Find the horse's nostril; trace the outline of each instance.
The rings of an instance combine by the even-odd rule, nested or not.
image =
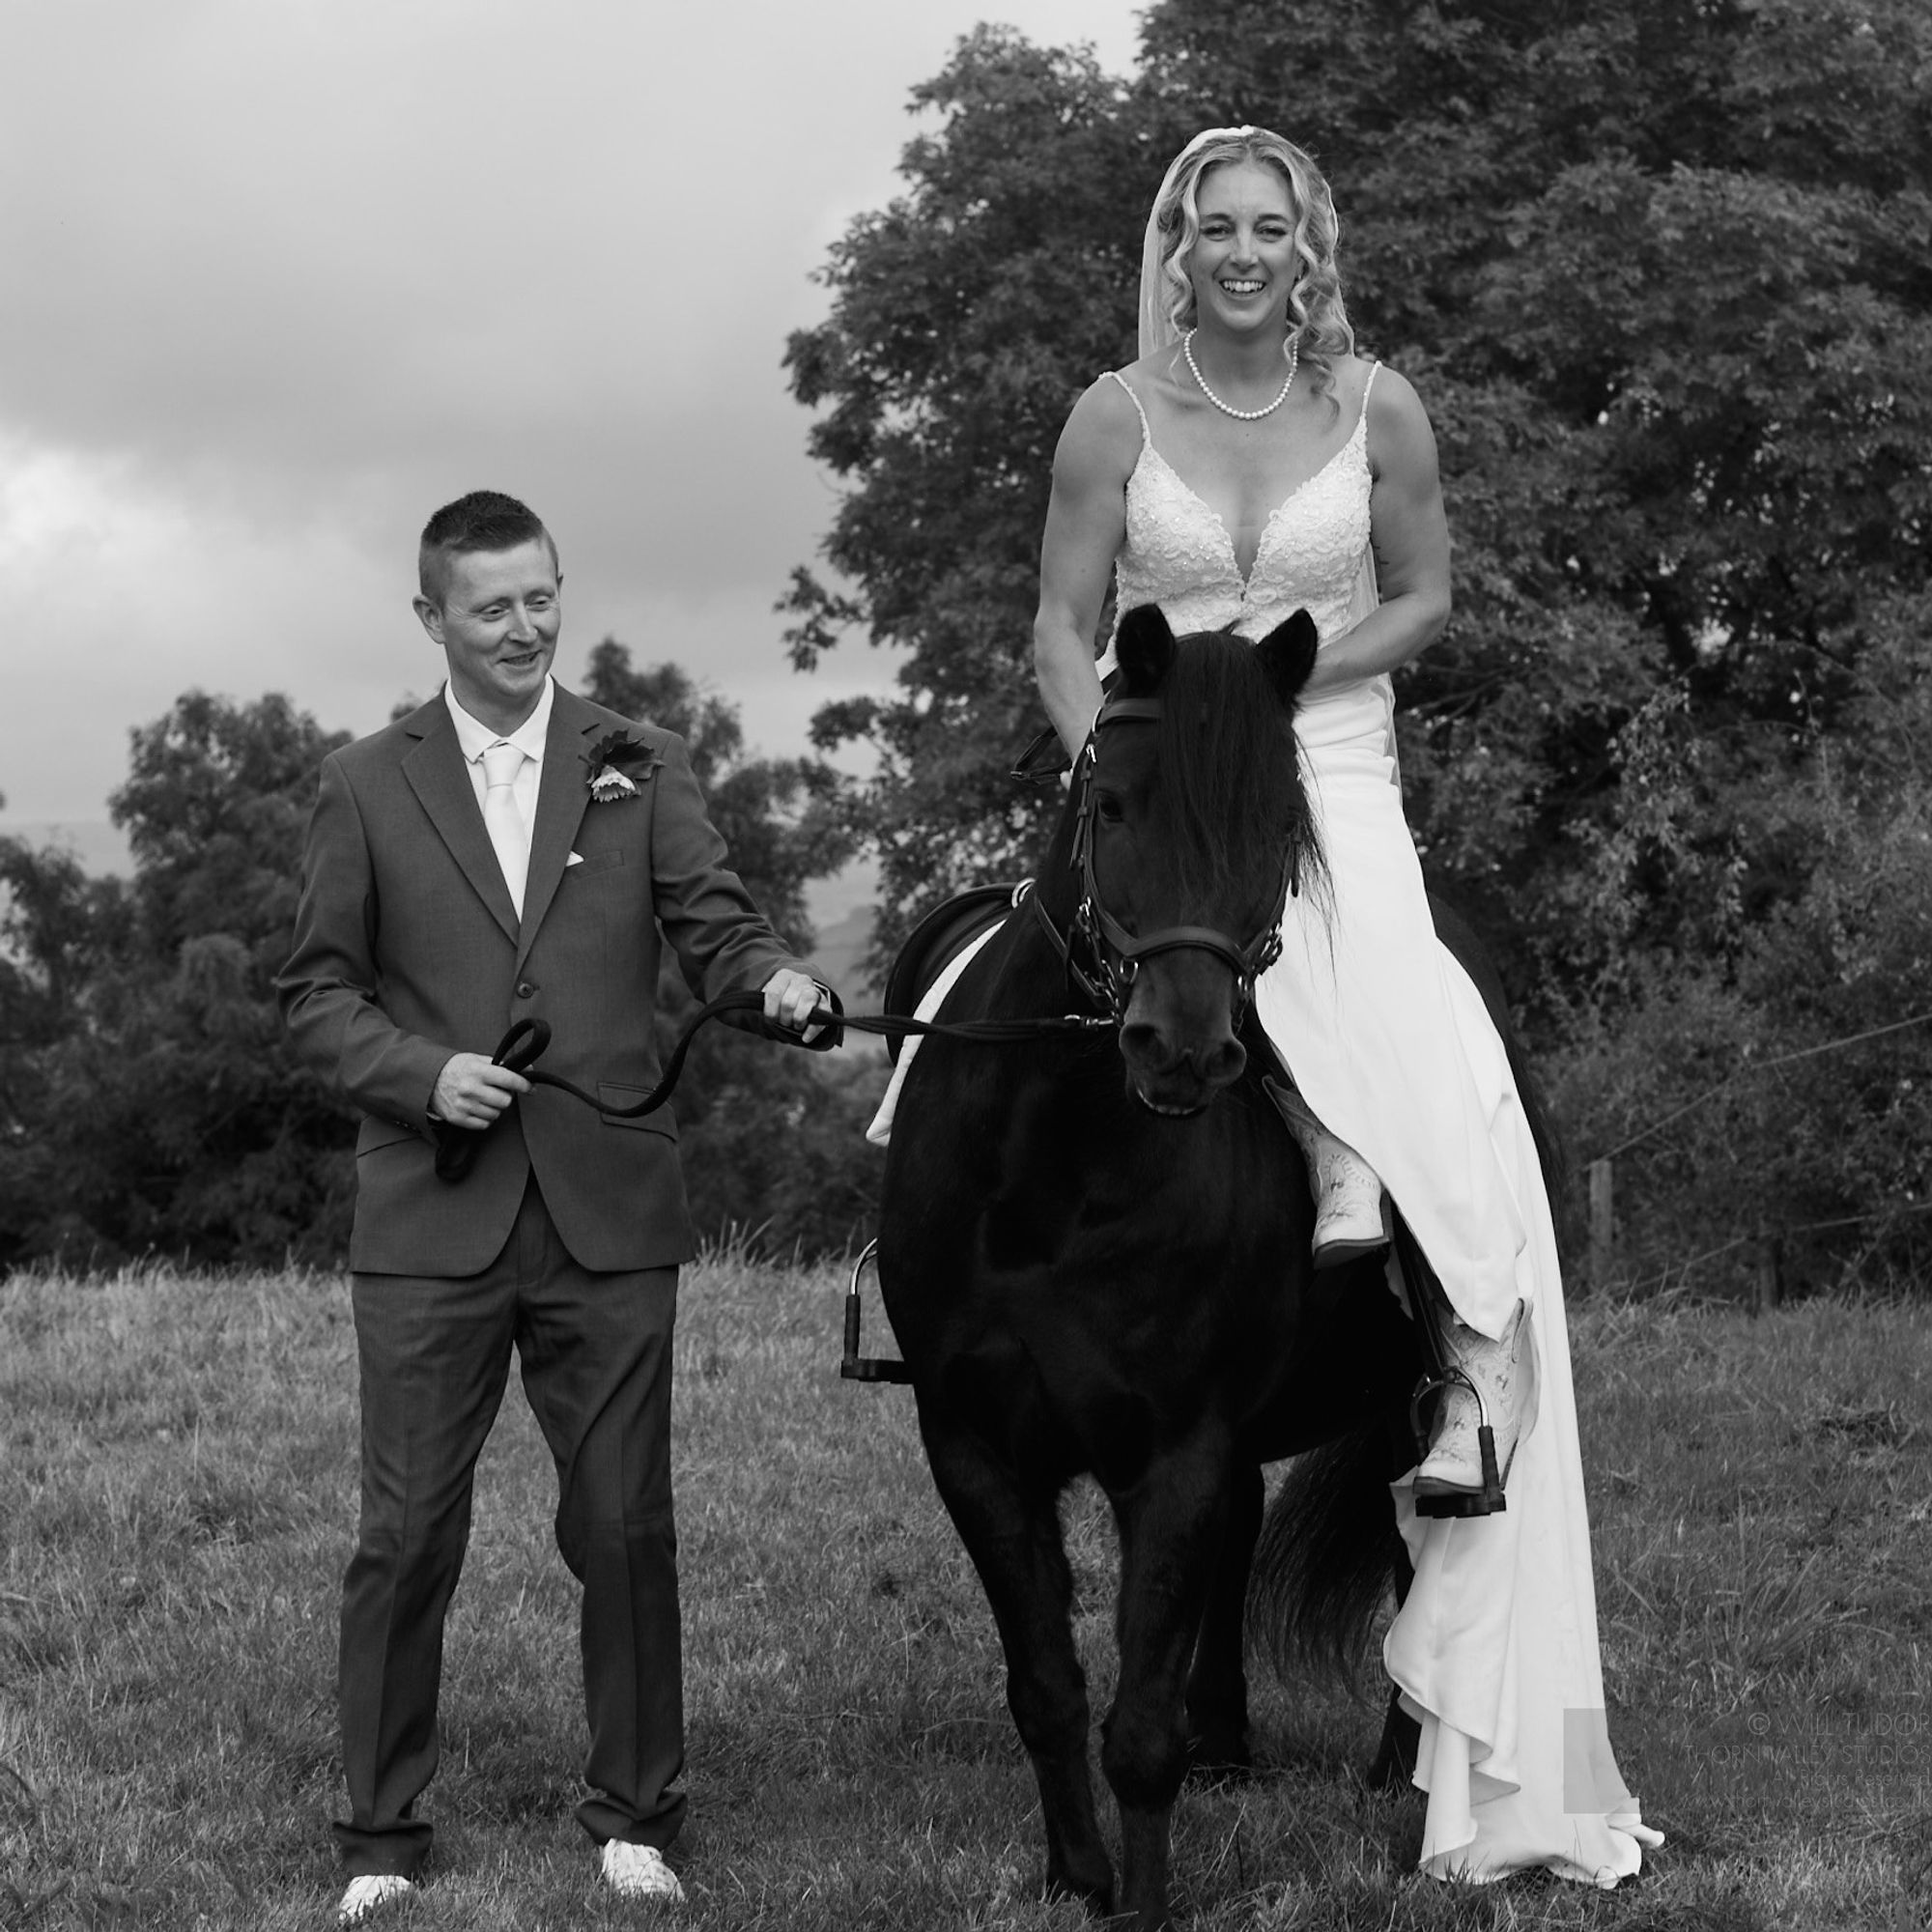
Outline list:
[[[1208,1049],[1197,1057],[1197,1063],[1202,1078],[1218,1087],[1229,1085],[1238,1078],[1244,1069],[1247,1057],[1245,1050],[1237,1039],[1230,1038]]]
[[[1149,1072],[1162,1072],[1171,1067],[1179,1057],[1177,1051],[1168,1044],[1160,1029],[1151,1023],[1130,1021],[1122,1027],[1120,1037],[1122,1054],[1133,1065]]]

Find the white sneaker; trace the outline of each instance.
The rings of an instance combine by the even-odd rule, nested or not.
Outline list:
[[[1522,1427],[1519,1383],[1520,1347],[1528,1308],[1521,1303],[1503,1338],[1492,1341],[1451,1315],[1444,1324],[1443,1347],[1451,1364],[1470,1377],[1482,1392],[1493,1435],[1498,1479],[1506,1483]],[[1460,1383],[1451,1382],[1438,1395],[1436,1425],[1428,1455],[1417,1468],[1414,1491],[1422,1495],[1481,1492],[1483,1481],[1478,1435],[1480,1414],[1476,1396]]]
[[[1311,1242],[1315,1269],[1333,1267],[1390,1245],[1383,1208],[1383,1191],[1378,1176],[1354,1150],[1325,1129],[1294,1091],[1267,1078],[1264,1086],[1305,1156],[1317,1212]]]
[[[682,1886],[655,1847],[611,1839],[602,1846],[602,1878],[621,1898],[658,1901],[678,1905],[685,1900]]]
[[[398,1874],[364,1874],[351,1880],[338,1905],[337,1923],[344,1927],[361,1924],[415,1890],[412,1881]]]

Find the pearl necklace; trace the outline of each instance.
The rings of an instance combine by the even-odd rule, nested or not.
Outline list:
[[[1291,338],[1288,347],[1289,371],[1279,394],[1265,407],[1254,410],[1236,409],[1218,396],[1206,382],[1195,360],[1192,346],[1195,330],[1190,328],[1182,339],[1183,353],[1190,371],[1206,398],[1216,408],[1232,417],[1247,421],[1258,420],[1271,413],[1288,399],[1298,366],[1298,342]]]

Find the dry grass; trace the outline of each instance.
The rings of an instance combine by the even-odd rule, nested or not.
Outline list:
[[[1378,1719],[1340,1695],[1261,1688],[1256,1718],[1269,1772],[1240,1788],[1188,1791],[1176,1848],[1183,1901],[1202,1929],[1614,1926],[1630,1931],[1921,1926],[1932,1914],[1927,1577],[1932,1577],[1932,1317],[1910,1307],[1814,1302],[1755,1321],[1680,1304],[1582,1309],[1575,1323],[1614,1733],[1626,1773],[1672,1841],[1636,1884],[1605,1895],[1530,1878],[1477,1891],[1414,1879],[1420,1801],[1368,1795],[1357,1780]],[[298,1927],[329,1922],[334,1599],[354,1512],[354,1381],[345,1285],[325,1275],[220,1279],[147,1271],[98,1281],[18,1276],[0,1287],[0,1926]],[[677,1851],[696,1926],[1073,1929],[1082,1916],[1037,1902],[1040,1857],[1031,1781],[1005,1713],[1001,1662],[978,1587],[932,1498],[904,1392],[841,1385],[836,1375],[838,1279],[721,1257],[690,1272],[682,1300],[676,1444],[687,1621],[692,1820]],[[573,1589],[550,1543],[548,1460],[514,1388],[484,1463],[472,1551],[450,1628],[434,1882],[393,1922],[403,1931],[620,1925],[571,1815],[582,1735]],[[1111,1541],[1102,1507],[1085,1491],[1067,1503],[1085,1647],[1099,1698],[1110,1679]]]

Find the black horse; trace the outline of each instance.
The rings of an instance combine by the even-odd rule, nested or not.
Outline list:
[[[1111,1501],[1121,1541],[1118,1691],[1103,1725],[1102,1768],[1120,1807],[1122,1871],[1117,1905],[1144,1928],[1167,1925],[1170,1815],[1189,1764],[1240,1766],[1248,1754],[1242,1620],[1263,1522],[1263,1463],[1310,1451],[1270,1511],[1257,1581],[1284,1647],[1343,1657],[1359,1641],[1402,1559],[1385,1484],[1406,1463],[1406,1401],[1422,1363],[1416,1337],[1374,1262],[1319,1272],[1309,1264],[1313,1209],[1302,1160],[1261,1085],[1268,1049],[1244,1009],[1290,892],[1321,895],[1324,881],[1291,729],[1293,703],[1314,662],[1314,627],[1301,612],[1257,645],[1219,632],[1174,639],[1158,610],[1131,611],[1119,636],[1120,679],[1097,722],[1034,892],[973,962],[943,1009],[946,1021],[1065,1013],[1070,980],[1119,1025],[1015,1046],[929,1037],[908,1074],[889,1146],[878,1247],[882,1293],[916,1393],[922,1435],[938,1490],[982,1579],[1006,1650],[1010,1708],[1041,1790],[1050,1890],[1113,1913],[1118,1894],[1088,1776],[1089,1707],[1069,1624],[1071,1589],[1056,1501],[1074,1475],[1091,1471]],[[1378,1771],[1391,1776],[1406,1738],[1392,1706]]]

